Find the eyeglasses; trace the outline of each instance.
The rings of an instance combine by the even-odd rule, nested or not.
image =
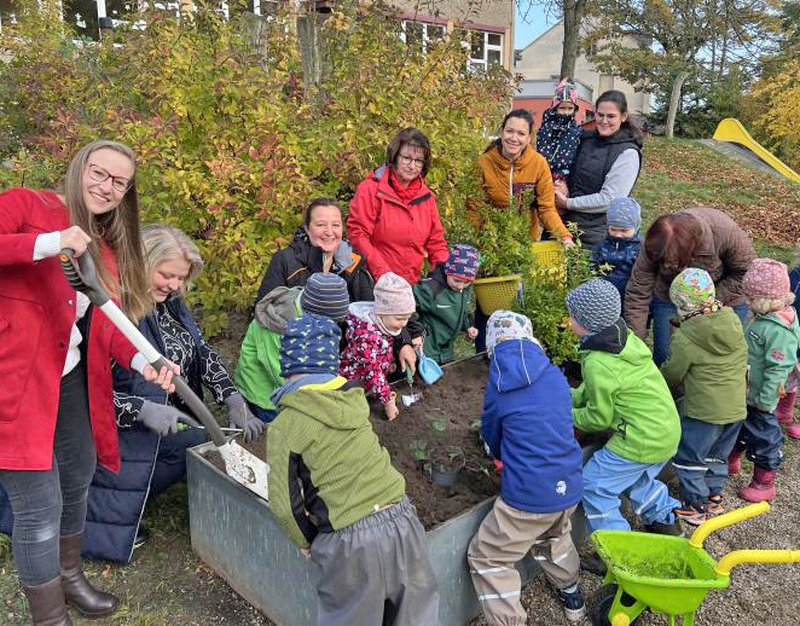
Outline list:
[[[404,165],[409,166],[413,165],[413,166],[421,168],[424,166],[425,160],[423,159],[419,159],[404,155],[400,154],[398,157],[398,161]]]
[[[121,195],[127,192],[131,185],[131,181],[123,177],[119,177],[113,176],[104,169],[92,163],[88,163],[88,173],[90,178],[94,181],[100,183],[104,182],[110,178],[112,182],[112,189],[117,193]]]

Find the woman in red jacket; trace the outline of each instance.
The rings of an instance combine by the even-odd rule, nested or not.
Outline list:
[[[133,152],[124,145],[98,140],[82,148],[70,163],[61,193],[13,188],[0,195],[0,436],[0,483],[8,493],[14,516],[12,548],[20,579],[29,601],[34,625],[71,626],[65,600],[89,617],[100,617],[116,611],[118,598],[93,588],[83,576],[80,560],[81,537],[84,527],[88,488],[97,463],[115,472],[120,468],[112,395],[111,358],[124,367],[135,369],[169,391],[173,389],[167,369],[157,373],[102,313],[96,313],[85,296],[74,291],[64,276],[57,256],[62,248],[72,248],[77,255],[91,254],[104,285],[134,320],[146,314],[151,305],[142,256]]]
[[[390,270],[414,285],[419,281],[425,252],[431,268],[447,260],[449,252],[435,197],[424,181],[431,163],[431,152],[428,138],[416,128],[406,128],[396,135],[387,148],[386,163],[372,172],[360,183],[352,200],[347,224],[350,242],[367,257],[369,269],[375,281]]]

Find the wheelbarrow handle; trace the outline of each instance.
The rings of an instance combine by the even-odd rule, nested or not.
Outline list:
[[[727,554],[716,564],[715,571],[719,574],[728,576],[732,568],[743,563],[796,563],[800,562],[800,550],[738,550]]]
[[[702,524],[692,535],[690,539],[690,545],[695,548],[702,548],[705,539],[713,532],[721,528],[729,526],[764,513],[770,510],[770,506],[768,502],[764,501],[731,511],[727,513],[714,518]]]

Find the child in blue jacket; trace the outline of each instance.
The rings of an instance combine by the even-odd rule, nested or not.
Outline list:
[[[636,201],[628,197],[621,197],[613,200],[609,205],[607,212],[607,235],[604,240],[595,245],[592,254],[593,264],[597,267],[607,264],[611,267],[602,278],[612,283],[617,289],[623,302],[628,281],[631,275],[633,266],[639,255],[641,247],[640,229],[641,225],[641,207]]]
[[[470,543],[468,557],[474,586],[489,623],[527,624],[527,615],[520,602],[520,577],[514,566],[531,548],[550,582],[556,588],[569,621],[580,621],[584,612],[584,601],[578,585],[579,558],[570,535],[570,517],[582,497],[581,476],[582,452],[573,435],[570,391],[565,377],[549,360],[532,334],[531,323],[527,317],[508,311],[495,311],[487,322],[487,349],[490,359],[490,375],[486,390],[481,430],[494,458],[503,462],[501,493]]]

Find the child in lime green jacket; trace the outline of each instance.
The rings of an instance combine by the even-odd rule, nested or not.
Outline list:
[[[658,370],[646,345],[628,329],[621,317],[621,302],[619,292],[610,282],[595,278],[570,292],[566,299],[572,329],[581,340],[580,354],[583,383],[573,391],[573,422],[576,429],[588,432],[613,431],[611,438],[585,465],[583,471],[583,504],[589,530],[606,529],[630,530],[630,525],[621,514],[619,495],[625,492],[649,531],[670,534],[682,533],[674,512],[681,504],[669,495],[667,487],[656,478],[665,464],[676,452],[680,436],[679,417],[667,385]]]
[[[319,272],[310,276],[304,287],[276,287],[256,304],[255,317],[250,324],[242,344],[235,376],[237,387],[245,398],[254,414],[267,424],[275,418],[276,410],[270,397],[273,391],[286,382],[281,376],[280,353],[281,338],[289,321],[307,313],[320,314],[341,323],[347,313],[349,298],[346,282],[336,274]]]

